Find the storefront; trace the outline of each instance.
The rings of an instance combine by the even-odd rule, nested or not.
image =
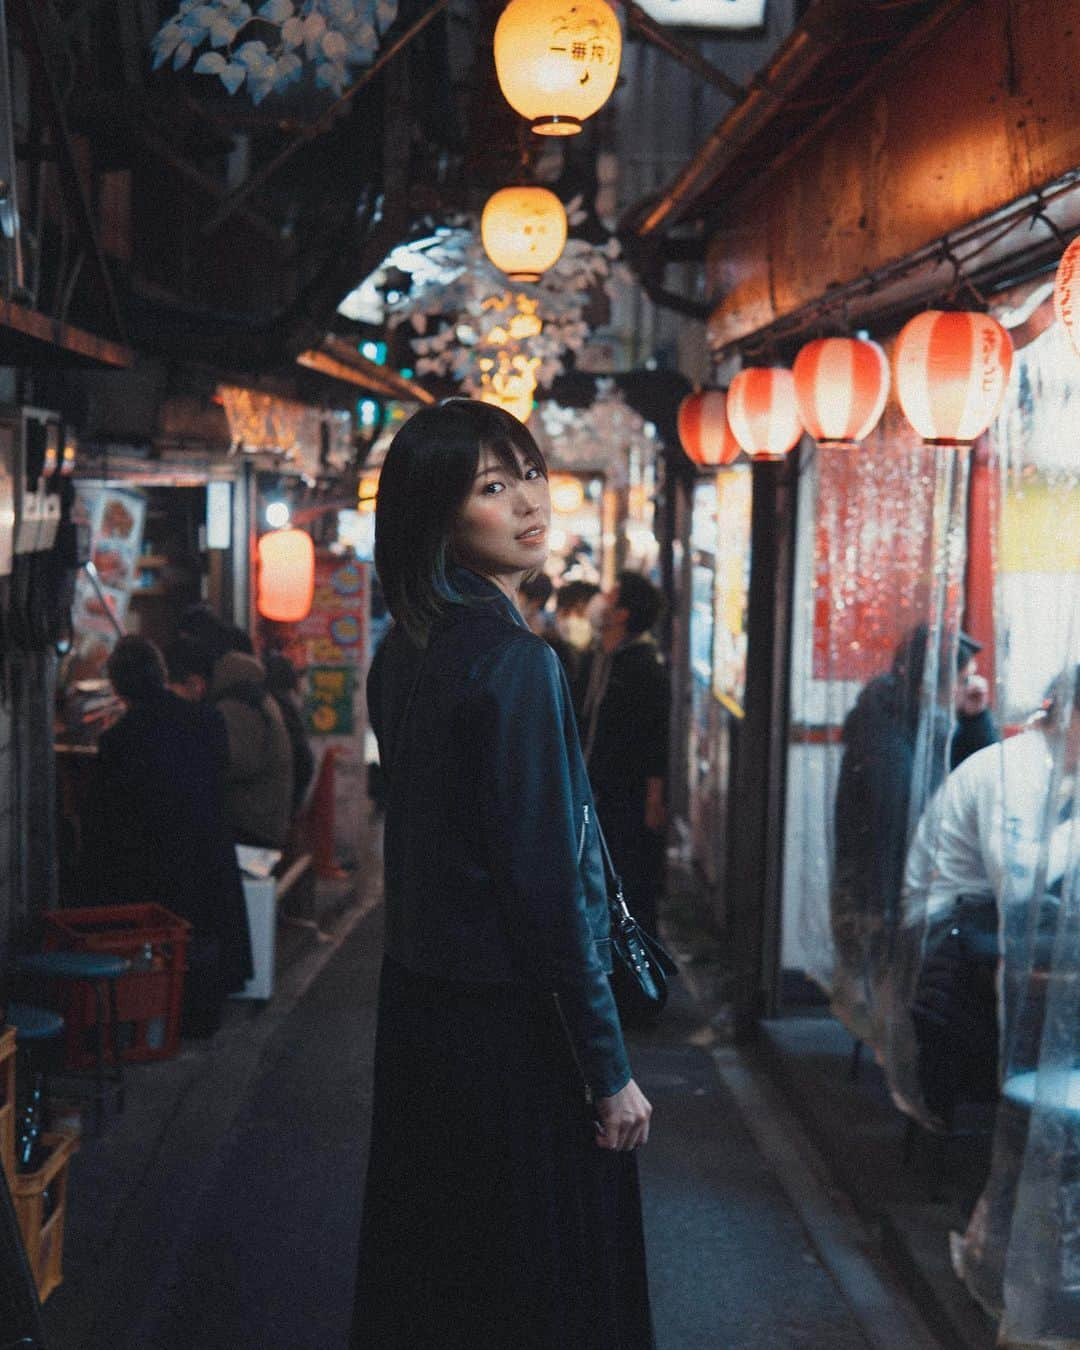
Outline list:
[[[898,368],[896,340],[912,316],[931,309],[993,315],[1009,335],[1012,374],[978,428],[937,444],[909,393],[902,412],[895,390],[881,422],[855,446],[804,441],[784,464],[755,464],[746,689],[736,762],[714,752],[700,795],[732,799],[722,869],[735,900],[725,911],[738,964],[739,1025],[821,999],[882,1067],[896,1107],[931,1131],[949,1136],[957,1108],[978,1100],[998,1108],[988,1180],[951,1252],[956,1273],[984,1306],[1001,1317],[1003,1343],[1054,1344],[1080,1337],[1073,1212],[1080,1117],[1073,1094],[1080,959],[1072,935],[1077,873],[1075,674],[1080,653],[1077,523],[1080,447],[1068,412],[1080,394],[1080,357],[1053,314],[1052,287],[1063,244],[1080,223],[1079,154],[1066,57],[1076,40],[1066,4],[1042,7],[1039,24],[1010,26],[1007,5],[994,3],[954,13],[936,42],[911,48],[902,66],[887,65],[774,172],[735,202],[712,250],[714,291],[724,296],[709,327],[720,374],[746,366],[790,366],[804,344],[824,334],[875,339]],[[694,515],[717,524],[691,533],[690,594],[701,648],[711,538],[722,541],[735,508],[719,509],[711,485],[698,489]]]

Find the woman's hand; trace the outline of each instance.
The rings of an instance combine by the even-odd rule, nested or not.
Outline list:
[[[598,1128],[597,1143],[599,1147],[616,1151],[633,1149],[647,1142],[652,1111],[652,1107],[633,1079],[614,1096],[596,1098],[595,1104]]]

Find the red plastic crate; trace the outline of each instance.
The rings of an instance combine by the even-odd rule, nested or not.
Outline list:
[[[116,980],[117,1017],[122,1059],[130,1063],[174,1057],[179,1047],[182,995],[191,925],[162,906],[148,903],[57,910],[45,913],[45,949],[102,952],[123,956],[141,966],[149,949],[149,964]],[[70,1068],[85,1068],[96,1063],[96,1007],[93,988],[86,982],[57,982],[66,1021],[66,1063]],[[112,1037],[108,1025],[109,1007],[104,1007],[106,1059],[112,1059]]]

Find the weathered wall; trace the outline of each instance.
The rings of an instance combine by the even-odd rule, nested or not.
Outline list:
[[[710,344],[717,349],[750,334],[821,295],[830,284],[842,284],[902,258],[943,235],[1061,177],[1080,164],[1080,0],[981,0],[827,123],[801,153],[732,206],[731,225],[711,240],[707,269],[709,294],[721,297],[709,323]]]

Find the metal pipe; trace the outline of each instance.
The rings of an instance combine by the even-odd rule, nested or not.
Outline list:
[[[628,23],[650,42],[720,90],[735,103],[740,102],[746,95],[746,91],[740,84],[692,49],[679,41],[657,23],[633,0],[623,0]]]
[[[636,228],[641,239],[656,233],[663,225],[676,223],[693,202],[734,158],[738,151],[776,115],[790,95],[799,89],[825,57],[838,45],[856,10],[872,8],[868,0],[822,0],[812,13],[813,24],[804,23],[790,35],[769,63],[764,73],[754,80],[744,99],[730,110]]]

